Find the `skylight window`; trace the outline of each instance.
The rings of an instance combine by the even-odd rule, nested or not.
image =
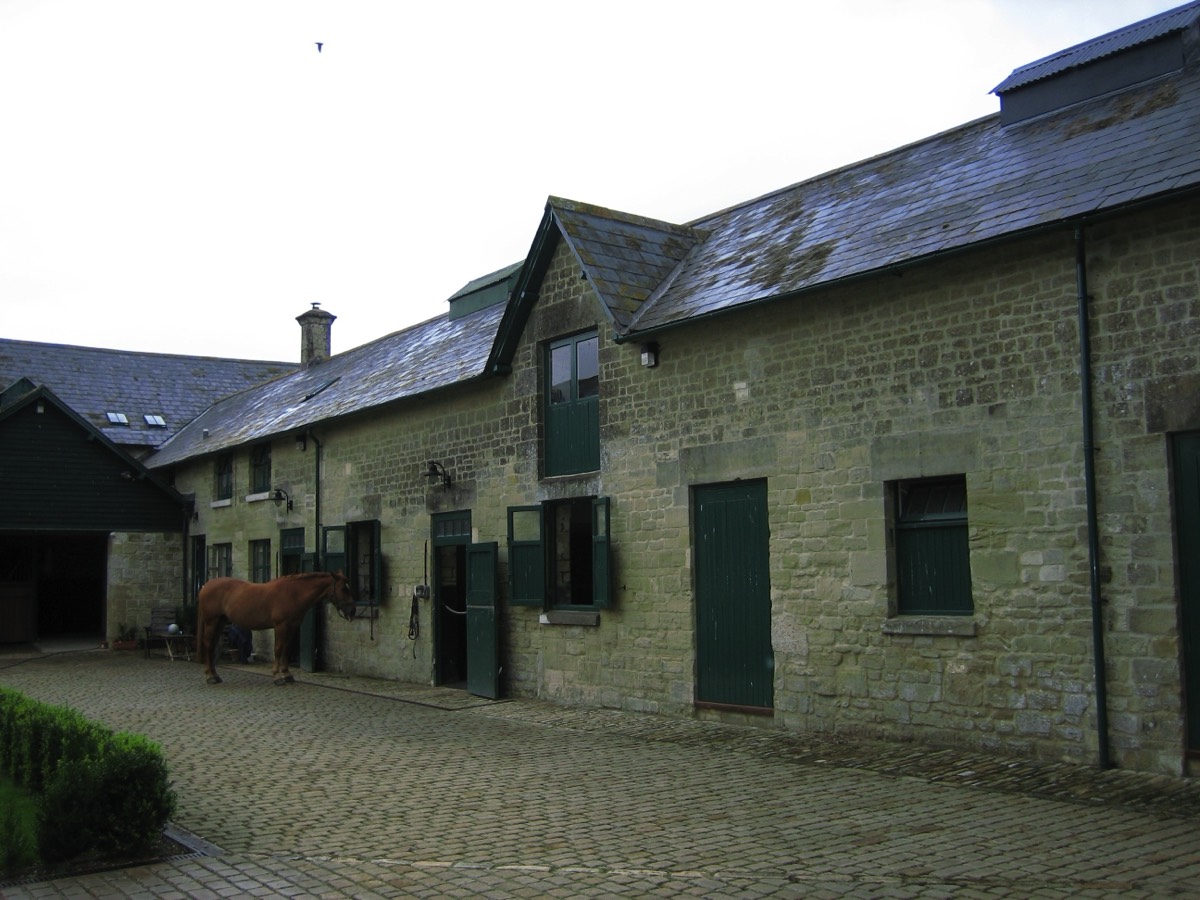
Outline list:
[[[125,414],[117,412],[106,412],[107,418],[110,424],[119,425],[129,425],[128,420]]]
[[[145,414],[144,419],[147,425],[151,427],[162,428],[167,427],[163,416],[155,414]]]

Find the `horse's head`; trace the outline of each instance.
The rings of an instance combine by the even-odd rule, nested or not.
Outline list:
[[[333,582],[332,593],[330,599],[336,608],[339,615],[348,621],[354,619],[356,612],[356,602],[352,594],[349,582],[343,571],[339,571],[332,574]]]

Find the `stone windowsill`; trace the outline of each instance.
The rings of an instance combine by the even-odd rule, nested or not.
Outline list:
[[[272,499],[274,493],[269,491],[267,492],[253,493],[245,496],[246,503],[257,502]]]
[[[559,625],[598,626],[600,619],[599,613],[583,611],[563,610],[549,610],[539,615],[539,623],[543,625]]]
[[[881,629],[884,634],[903,635],[975,637],[977,633],[977,626],[974,618],[970,616],[900,616],[886,619],[882,624]]]
[[[230,507],[232,506],[232,499],[224,499],[210,502],[210,508],[216,509]]]

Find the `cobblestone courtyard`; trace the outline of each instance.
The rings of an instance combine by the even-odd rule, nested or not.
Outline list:
[[[180,800],[175,825],[205,842],[200,851],[147,866],[3,888],[5,897],[435,896],[1024,897],[1200,897],[1200,786],[1186,780],[876,743],[851,742],[604,710],[573,710],[530,701],[490,702],[453,691],[331,675],[304,675],[290,688],[272,687],[264,667],[225,667],[222,686],[206,686],[198,664],[91,650],[32,658],[0,655],[0,685],[76,709],[117,729],[145,733],[163,745]]]

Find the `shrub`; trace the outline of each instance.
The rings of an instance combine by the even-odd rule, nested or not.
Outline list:
[[[39,815],[38,844],[43,858],[49,862],[69,858],[92,850],[104,855],[142,852],[152,848],[165,822],[175,811],[175,796],[169,785],[166,768],[157,745],[137,735],[116,734],[101,756],[78,765],[61,769],[45,790]]]
[[[37,833],[38,850],[45,861],[56,861],[92,851],[102,854],[134,853],[151,848],[177,803],[159,746],[142,736],[114,732],[88,720],[74,710],[41,704],[0,687],[0,772],[40,797]]]

